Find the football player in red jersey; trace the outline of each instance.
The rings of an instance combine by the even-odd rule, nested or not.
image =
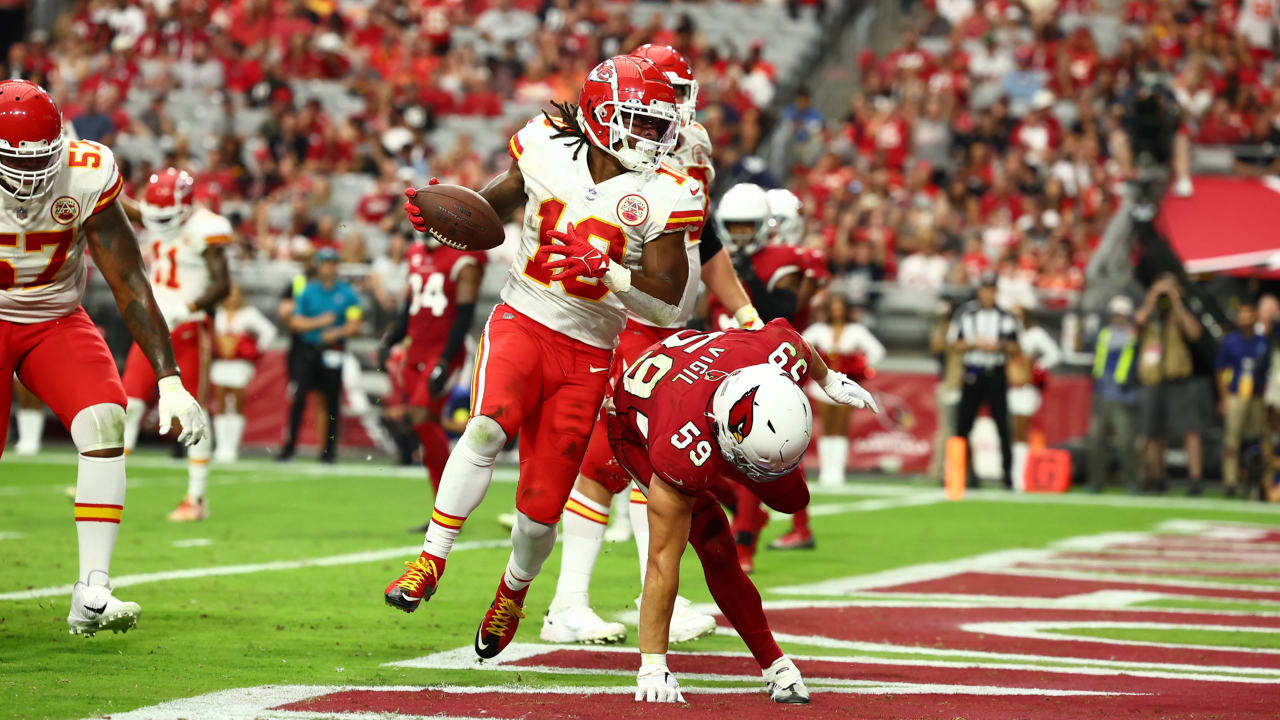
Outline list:
[[[177,440],[190,446],[207,435],[204,411],[182,384],[166,324],[149,285],[136,237],[118,199],[123,180],[110,150],[98,143],[64,140],[60,109],[44,89],[26,80],[0,81],[0,455],[4,448],[14,375],[55,413],[70,433],[79,454],[75,502],[80,574],[73,588],[68,623],[71,633],[91,635],[103,630],[125,631],[135,626],[141,611],[137,604],[116,599],[109,585],[110,563],[123,511],[126,478],[123,439],[125,395],[117,368],[101,334],[80,305],[87,281],[86,248],[114,295],[129,330],[158,378],[161,433],[167,433],[176,419],[183,426]]]
[[[231,288],[225,248],[231,241],[232,227],[227,219],[194,201],[196,190],[194,178],[185,171],[171,167],[151,175],[137,208],[144,228],[143,241],[151,257],[151,280],[153,293],[169,327],[177,361],[186,389],[204,405],[209,391],[208,375],[212,358],[212,316]],[[128,354],[122,378],[128,400],[126,407],[125,452],[131,452],[136,445],[142,420],[157,383],[140,346],[136,342]],[[167,517],[172,522],[202,521],[208,517],[206,492],[214,439],[207,437],[190,447],[188,454],[188,490],[180,503]]]
[[[605,621],[590,607],[589,588],[595,564],[602,549],[613,496],[628,490],[631,481],[612,456],[603,415],[596,424],[578,479],[565,508],[561,566],[554,597],[544,618],[540,637],[554,643],[615,643],[624,639],[627,630],[622,623]],[[705,129],[693,120],[698,88],[687,60],[671,46],[644,44],[632,54],[652,61],[675,87],[682,127],[670,159],[674,166],[708,186],[715,175],[710,163],[711,147]],[[700,267],[703,284],[732,312],[737,327],[756,328],[763,325],[733,267],[732,261],[712,225],[689,235],[689,244],[696,244],[697,255],[690,254],[690,267]],[[684,328],[696,308],[696,293],[685,296],[679,317],[664,328],[630,313],[613,356],[609,373],[611,387],[636,358],[652,344]],[[688,641],[715,631],[715,618],[694,610],[688,600],[680,596],[670,629],[672,642]],[[629,518],[639,556],[641,585],[647,564],[647,512],[643,493],[632,489],[624,518]]]
[[[681,701],[678,684],[666,667],[669,625],[677,593],[680,559],[686,541],[695,547],[713,598],[747,645],[760,667],[775,702],[808,702],[808,693],[794,664],[781,653],[768,628],[758,593],[738,564],[728,520],[715,498],[716,486],[725,479],[747,489],[775,509],[792,513],[808,504],[808,493],[800,463],[810,441],[812,418],[809,402],[800,387],[811,377],[835,402],[878,410],[870,394],[840,373],[830,369],[785,320],[774,320],[758,331],[681,332],[655,345],[631,366],[614,392],[607,420],[614,455],[635,481],[647,488],[650,529],[650,549],[640,615],[640,648],[642,655],[636,700]]]
[[[577,105],[557,105],[560,116],[537,116],[514,135],[509,144],[511,167],[480,192],[500,217],[508,217],[525,202],[525,219],[519,245],[500,303],[489,317],[478,351],[473,378],[471,418],[446,463],[421,555],[383,591],[387,603],[410,613],[435,592],[457,533],[487,492],[498,452],[519,431],[521,470],[516,499],[517,519],[511,535],[513,550],[493,600],[476,633],[474,647],[481,658],[494,657],[509,644],[522,617],[527,588],[554,547],[557,524],[578,473],[603,396],[612,353],[629,311],[662,326],[676,320],[692,279],[686,237],[703,223],[701,184],[661,161],[675,146],[680,120],[671,82],[648,60],[619,55],[597,65],[585,79]],[[426,223],[410,189],[406,209],[417,230],[426,231]]]
[[[409,248],[406,257],[409,268],[409,294],[400,319],[384,338],[380,353],[380,364],[384,367],[392,349],[407,337],[409,341],[399,384],[407,395],[409,422],[422,445],[424,462],[434,491],[438,492],[449,450],[448,438],[439,420],[450,389],[462,368],[466,355],[465,338],[472,324],[486,257],[484,253],[459,251],[444,245],[428,234]],[[425,524],[419,531],[428,530]]]

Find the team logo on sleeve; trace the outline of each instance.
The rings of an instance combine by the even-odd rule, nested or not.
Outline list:
[[[80,207],[78,202],[73,198],[69,196],[61,196],[54,201],[51,205],[51,215],[54,221],[63,225],[68,225],[75,221],[80,215]]]
[[[627,194],[620,199],[617,208],[617,215],[624,224],[632,227],[640,225],[648,218],[649,210],[647,202],[644,198],[636,194]]]
[[[742,396],[731,406],[728,416],[728,429],[730,433],[738,443],[742,443],[746,436],[750,434],[753,425],[754,405],[755,396],[759,388],[757,385]]]

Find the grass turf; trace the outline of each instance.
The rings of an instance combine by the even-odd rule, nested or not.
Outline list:
[[[438,595],[416,613],[408,616],[384,606],[381,594],[422,540],[405,529],[423,522],[430,509],[430,487],[419,474],[391,472],[374,464],[342,465],[337,473],[305,463],[234,470],[214,467],[210,491],[212,519],[196,525],[172,525],[163,519],[186,487],[184,465],[146,456],[132,465],[126,510],[113,564],[114,576],[319,558],[366,551],[405,550],[381,560],[149,582],[120,588],[118,595],[142,604],[143,617],[135,632],[84,639],[66,634],[67,593],[29,600],[0,600],[0,715],[22,718],[73,718],[115,712],[220,689],[267,684],[485,684],[515,678],[515,671],[500,674],[382,667],[386,663],[468,645],[491,598],[509,551],[501,546],[464,550],[452,555]],[[963,557],[1013,547],[1037,548],[1059,538],[1106,531],[1147,530],[1169,517],[1280,523],[1278,516],[1193,508],[1133,507],[972,500],[813,517],[819,545],[814,552],[761,553],[753,579],[769,600],[768,588]],[[0,594],[71,583],[78,574],[71,503],[62,490],[75,480],[72,451],[56,448],[35,463],[6,455],[0,470]],[[605,617],[630,609],[639,591],[634,546],[606,543],[593,585],[594,607]],[[508,535],[492,518],[511,508],[515,485],[498,481],[465,528],[459,542],[500,541]],[[531,591],[517,641],[536,642],[542,615],[553,593],[560,554],[556,551]],[[698,564],[690,559],[682,570],[682,592],[696,602],[710,602]],[[533,687],[563,684],[566,677],[520,672],[522,682]],[[689,647],[739,650],[736,638],[711,638]],[[617,685],[616,676],[574,676],[574,685]],[[860,498],[855,495],[816,495],[817,504],[842,503]],[[787,530],[787,522],[774,522],[765,530],[764,543]]]

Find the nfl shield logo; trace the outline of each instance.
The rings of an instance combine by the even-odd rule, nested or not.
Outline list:
[[[25,220],[28,215],[28,210],[23,206],[18,206],[14,212],[16,217],[20,220]]]

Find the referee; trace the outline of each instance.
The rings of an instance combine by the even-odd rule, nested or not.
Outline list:
[[[316,278],[308,282],[298,297],[287,325],[297,335],[294,339],[297,355],[293,378],[296,384],[289,419],[288,437],[278,459],[282,461],[292,460],[295,452],[302,416],[309,394],[317,390],[324,399],[328,416],[328,430],[320,460],[329,463],[336,462],[340,411],[345,340],[361,331],[362,311],[355,290],[346,282],[338,279],[338,255],[332,248],[323,248],[315,254]]]
[[[983,275],[977,294],[977,299],[962,306],[953,318],[948,333],[948,342],[956,352],[962,352],[963,372],[961,396],[956,409],[955,436],[967,439],[980,407],[986,405],[997,427],[1000,440],[1004,486],[1011,489],[1011,468],[1012,464],[1007,397],[1008,386],[1006,372],[1007,359],[1019,352],[1018,324],[1011,313],[996,307],[996,276],[989,272]],[[972,453],[967,453],[970,486],[977,487],[979,482],[972,470]]]

